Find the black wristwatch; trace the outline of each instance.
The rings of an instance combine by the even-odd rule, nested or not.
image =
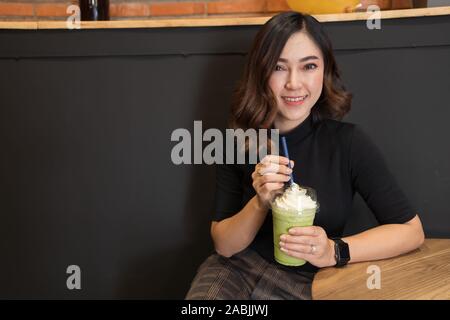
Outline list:
[[[340,238],[329,238],[335,242],[335,255],[336,263],[335,267],[342,267],[346,265],[350,260],[350,256],[349,247],[347,243],[345,242]]]

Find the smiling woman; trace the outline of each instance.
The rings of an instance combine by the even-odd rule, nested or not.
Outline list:
[[[259,31],[249,54],[243,77],[237,89],[231,113],[231,127],[245,129],[263,129],[274,128],[280,130],[282,140],[287,142],[293,163],[289,164],[288,158],[272,154],[262,159],[255,165],[221,164],[217,166],[215,210],[211,225],[211,233],[216,252],[201,265],[187,295],[187,299],[311,299],[311,282],[320,267],[340,267],[353,262],[383,259],[413,250],[422,244],[424,236],[420,219],[390,172],[378,148],[358,125],[340,121],[350,110],[351,96],[342,83],[334,57],[331,43],[320,23],[311,16],[289,11],[273,17]],[[281,232],[275,232],[270,207],[275,197],[283,192],[292,175],[294,180],[315,190],[322,210],[315,215],[314,226],[294,226]],[[361,195],[374,214],[380,226],[343,238],[343,232],[352,210],[352,201],[356,191]],[[280,265],[274,258],[274,246],[289,256],[307,261],[304,265],[295,267]],[[296,214],[303,214],[300,209]]]
[[[280,125],[280,117],[294,120],[283,127],[275,126],[282,132],[292,129],[295,125],[295,119],[304,121],[310,110],[315,121],[324,118],[341,119],[350,111],[352,94],[345,90],[339,71],[332,52],[332,46],[321,25],[315,18],[305,15],[303,21],[297,21],[295,15],[291,14],[279,14],[267,22],[256,37],[241,81],[236,91],[232,108],[230,126],[234,128],[271,128],[275,122]],[[306,96],[302,104],[302,108],[293,109],[289,108],[297,103],[301,95]],[[293,116],[292,112],[298,113]]]

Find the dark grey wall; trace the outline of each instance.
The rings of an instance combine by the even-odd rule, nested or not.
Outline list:
[[[428,0],[428,5],[429,7],[440,6],[448,6],[450,5],[450,1],[448,0]]]
[[[172,130],[187,127],[192,133],[194,120],[202,120],[204,129],[225,126],[233,87],[241,73],[246,54],[257,28],[241,27],[104,30],[0,31],[0,251],[0,298],[183,298],[198,265],[212,249],[209,237],[209,228],[214,188],[214,168],[206,165],[176,166],[170,162],[170,152],[175,143],[170,141]],[[450,237],[450,220],[446,201],[450,193],[449,102],[450,54],[450,16],[384,20],[381,31],[368,31],[364,22],[326,23],[334,44],[338,61],[347,85],[355,95],[352,112],[346,120],[361,124],[381,148],[395,176],[420,213],[429,237]],[[372,226],[374,221],[363,202],[358,197],[355,202],[355,215],[348,227],[348,234]],[[66,287],[66,268],[74,263],[82,269],[82,290],[69,291]]]

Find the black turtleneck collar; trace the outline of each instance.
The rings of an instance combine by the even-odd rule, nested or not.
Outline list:
[[[288,144],[295,144],[301,141],[302,140],[312,131],[313,127],[313,117],[311,112],[306,119],[296,127],[290,130],[290,131],[283,134],[280,133],[280,138],[284,136],[285,138],[286,136],[286,141]]]

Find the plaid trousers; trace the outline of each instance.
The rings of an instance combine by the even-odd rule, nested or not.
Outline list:
[[[267,261],[252,249],[248,248],[229,258],[215,254],[211,255],[201,264],[186,296],[186,300],[291,300],[295,299],[306,300],[311,300],[311,287],[314,273],[295,270],[286,268],[278,264]]]

